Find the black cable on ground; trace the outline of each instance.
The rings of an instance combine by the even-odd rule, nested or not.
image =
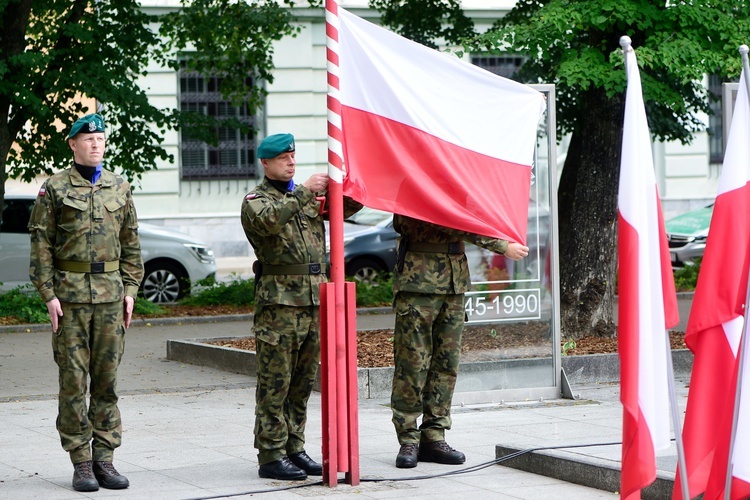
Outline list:
[[[531,448],[517,451],[487,462],[482,463],[461,469],[452,470],[444,473],[428,475],[406,477],[390,478],[360,478],[360,482],[389,482],[408,481],[430,479],[450,476],[468,473],[478,471],[518,457],[528,453],[547,450],[569,449],[599,446],[604,446],[621,445],[620,441],[616,442],[596,443],[587,444],[539,447]],[[296,484],[285,487],[273,488],[241,492],[221,495],[191,498],[186,500],[210,500],[224,498],[230,498],[239,496],[275,492],[309,487],[323,485],[323,480],[310,483]],[[345,479],[339,479],[337,484],[344,484]]]

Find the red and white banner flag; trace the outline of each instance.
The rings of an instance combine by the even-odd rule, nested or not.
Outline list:
[[[743,316],[748,282],[748,264],[750,257],[750,107],[743,75],[740,82],[708,237],[686,333],[686,342],[694,355],[693,367],[683,433],[690,497],[706,492],[705,499],[723,498],[735,397],[737,357],[744,320]],[[731,499],[750,498],[750,407],[750,372],[746,363],[737,432],[734,445],[732,493]]]
[[[635,53],[629,46],[625,56],[628,82],[626,95],[618,201],[619,221],[618,251],[619,261],[619,301],[618,334],[621,369],[621,401],[623,405],[623,426],[621,499],[640,498],[640,491],[656,479],[656,452],[670,446],[670,419],[667,356],[667,329],[678,323],[676,296],[663,218],[654,171],[650,137],[642,94],[641,82]]]
[[[531,171],[538,123],[545,106],[543,94],[526,86],[497,76],[452,55],[441,53],[404,38],[339,9],[339,64],[346,175],[343,183],[344,193],[368,206],[475,233],[525,243],[528,212]]]

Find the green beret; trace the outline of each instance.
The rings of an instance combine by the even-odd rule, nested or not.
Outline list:
[[[78,119],[73,125],[68,136],[69,140],[79,133],[94,133],[99,132],[103,133],[105,131],[105,127],[103,117],[99,114],[88,114]]]
[[[294,136],[289,133],[284,133],[280,134],[276,134],[266,137],[260,144],[257,151],[257,157],[260,159],[266,159],[273,158],[285,152],[295,152],[295,147]]]

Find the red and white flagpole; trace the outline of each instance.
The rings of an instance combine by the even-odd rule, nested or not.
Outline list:
[[[343,139],[339,79],[339,30],[338,5],[336,0],[325,0],[328,97],[328,171],[329,223],[331,250],[331,282],[321,286],[321,346],[323,437],[323,460],[324,472],[323,481],[330,486],[337,485],[337,472],[346,472],[346,482],[352,485],[359,484],[356,342],[356,302],[353,283],[345,283],[343,236]]]

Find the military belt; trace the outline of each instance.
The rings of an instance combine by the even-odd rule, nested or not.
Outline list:
[[[119,270],[120,265],[119,261],[99,262],[87,262],[77,261],[61,260],[57,259],[55,267],[60,271],[64,271],[96,274],[110,272]]]
[[[408,251],[435,253],[459,254],[464,253],[464,242],[435,243],[425,242],[408,242]]]
[[[262,275],[311,275],[326,273],[326,264],[316,263],[310,263],[306,264],[274,265],[262,264]]]

